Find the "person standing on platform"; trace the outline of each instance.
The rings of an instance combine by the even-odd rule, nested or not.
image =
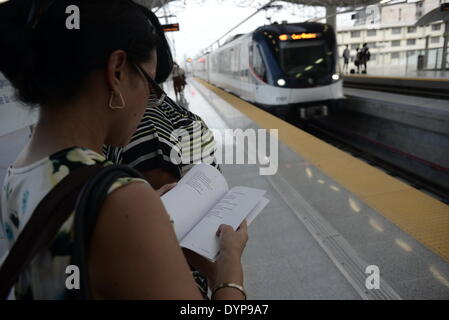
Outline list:
[[[369,48],[367,44],[368,43],[364,43],[360,53],[361,59],[360,58],[360,63],[363,67],[362,73],[366,74],[367,72],[367,63],[370,59],[370,55]]]
[[[356,54],[355,58],[354,63],[357,69],[357,74],[361,73],[360,72],[361,57],[361,53],[360,48],[357,48],[356,50]]]
[[[199,161],[210,164],[220,170],[215,157],[216,143],[212,132],[201,118],[175,102],[166,95],[164,99],[156,105],[149,105],[146,110],[139,124],[128,145],[124,147],[116,147],[104,146],[103,151],[107,159],[113,163],[128,165],[140,171],[154,188],[160,190],[180,180],[193,166],[195,162]],[[193,277],[204,298],[207,294],[208,287],[215,279],[215,264],[209,263],[194,253],[184,250],[186,256],[191,268]],[[174,153],[179,163],[171,159]],[[175,134],[179,132],[185,134]]]
[[[183,91],[186,85],[186,81],[185,74],[184,70],[175,62],[173,68],[172,76],[174,89],[177,103],[184,102],[186,102],[182,100],[184,100]],[[179,99],[178,97],[179,94]]]
[[[113,163],[128,165],[141,172],[154,189],[160,189],[177,182],[198,162],[207,163],[221,170],[215,158],[216,143],[213,134],[201,117],[191,112],[182,104],[178,104],[167,96],[164,92],[160,92],[158,97],[151,98],[141,120],[128,145],[121,147],[104,146],[103,151],[107,159]],[[216,264],[209,263],[191,251],[184,251],[197,285],[204,297],[206,297],[209,285],[215,281],[215,272]],[[166,78],[157,79],[162,83],[168,78],[171,71],[176,93],[183,88],[184,72],[177,64],[173,62],[173,69],[168,71]],[[150,13],[152,25],[158,25],[159,21],[156,15]],[[172,62],[171,53],[167,44],[165,56],[169,56]]]
[[[343,73],[348,73],[349,65],[350,54],[349,45],[346,45],[345,49],[344,49],[342,57],[343,57],[344,63],[343,69]]]

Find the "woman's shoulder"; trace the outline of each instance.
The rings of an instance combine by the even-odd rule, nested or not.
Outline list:
[[[12,190],[3,200],[1,211],[5,210],[4,221],[10,245],[16,240],[19,233],[31,216],[39,203],[62,179],[78,168],[98,164],[106,166],[113,164],[106,160],[104,156],[90,149],[81,147],[72,147],[55,153],[40,161],[33,166],[26,168],[12,169],[24,171],[10,174],[7,180],[7,187]],[[16,296],[21,298],[32,292],[32,298],[54,299],[63,298],[65,290],[62,282],[58,282],[60,274],[64,274],[64,267],[70,262],[71,252],[74,242],[73,236],[74,216],[73,212],[59,229],[51,243],[39,255],[40,265],[28,268],[26,273],[29,277],[22,277],[23,285],[16,290]],[[115,180],[108,189],[108,195],[117,190],[134,182],[143,182],[147,184],[146,180],[130,177],[123,177]],[[140,190],[132,187],[132,191]],[[47,270],[53,270],[49,274]],[[45,291],[45,295],[40,294]]]
[[[68,167],[70,169],[75,169],[75,168],[87,165],[104,164],[104,165],[109,164],[103,154],[98,153],[90,149],[82,147],[75,147],[66,149],[59,152],[48,157],[51,162],[52,162],[53,166],[63,165]]]
[[[69,173],[79,167],[92,165],[99,164],[105,166],[113,165],[113,163],[109,161],[102,155],[90,149],[80,147],[76,147],[61,153],[50,156],[50,160],[51,160],[54,167],[61,166],[66,166]],[[110,193],[121,187],[133,182],[142,182],[146,183],[146,180],[140,178],[130,177],[122,177],[118,178],[111,186],[108,193]]]

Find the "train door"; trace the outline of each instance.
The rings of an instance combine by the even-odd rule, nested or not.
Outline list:
[[[249,100],[249,69],[248,71],[249,63],[249,47],[247,42],[245,41],[240,45],[241,51],[240,49],[239,70],[239,78],[242,95],[241,95],[243,99]]]
[[[206,70],[207,78],[207,82],[210,83],[211,74],[212,70],[212,63],[211,58],[212,60],[212,56],[210,53],[207,57],[206,62]]]
[[[253,44],[252,65],[253,71],[255,76],[254,81],[254,90],[253,88],[254,96],[254,102],[258,102],[260,95],[260,91],[267,80],[267,70],[264,62],[262,57],[260,48],[258,44]]]
[[[237,45],[235,48],[235,59],[236,57],[234,75],[235,81],[235,85],[238,89],[239,96],[241,96],[241,98],[244,94],[244,92],[241,85],[242,81],[241,74],[241,46]]]
[[[248,52],[248,57],[247,61],[248,65],[245,72],[246,76],[247,97],[248,101],[254,101],[255,84],[255,80],[253,74],[253,56],[254,46],[252,42],[251,42],[247,44]]]

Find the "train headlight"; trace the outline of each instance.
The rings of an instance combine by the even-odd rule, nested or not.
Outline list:
[[[333,74],[332,77],[333,80],[336,81],[340,79],[340,78],[339,74]]]
[[[285,86],[286,82],[284,79],[278,79],[277,84],[280,86]]]

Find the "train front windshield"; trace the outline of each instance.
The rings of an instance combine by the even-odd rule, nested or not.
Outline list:
[[[331,70],[329,59],[324,41],[320,40],[308,40],[304,41],[289,41],[281,42],[279,56],[281,68],[286,75],[298,78],[301,78],[305,76],[310,77],[318,77],[328,75]]]

